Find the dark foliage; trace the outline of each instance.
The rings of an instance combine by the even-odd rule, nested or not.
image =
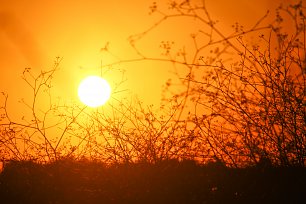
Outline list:
[[[274,203],[305,203],[306,188],[306,173],[305,168],[261,166],[242,168],[229,168],[221,164],[213,163],[202,166],[198,165],[192,161],[180,161],[173,160],[152,164],[147,163],[127,164],[117,164],[110,166],[100,163],[67,159],[44,165],[27,161],[19,162],[11,162],[5,165],[4,171],[0,174],[0,191],[1,203],[72,203],[76,204],[112,203],[150,203],[154,204],[171,203]]]

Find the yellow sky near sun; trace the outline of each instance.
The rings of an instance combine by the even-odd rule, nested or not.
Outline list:
[[[128,36],[143,31],[158,19],[159,15],[148,15],[152,0],[111,1],[101,0],[54,0],[50,1],[44,0],[30,0],[26,1],[14,0],[10,1],[0,0],[0,90],[9,93],[9,102],[14,110],[18,111],[17,101],[21,98],[25,98],[31,93],[20,77],[25,67],[30,67],[35,71],[45,70],[51,67],[56,56],[64,57],[55,79],[55,86],[60,96],[69,100],[77,100],[77,85],[86,75],[101,74],[99,69],[101,62],[106,63],[115,60],[101,54],[100,49],[109,41],[111,51],[122,59],[133,57],[133,51],[126,40]],[[171,65],[160,63],[144,62],[118,66],[118,68],[126,70],[126,81],[121,89],[128,89],[130,93],[138,95],[140,99],[148,103],[158,104],[161,96],[162,86],[168,78],[172,77],[171,73]],[[265,14],[267,9],[274,9],[281,1],[260,0],[256,1],[236,0],[229,1],[225,0],[207,0],[206,5],[212,17],[220,21],[220,30],[228,31],[233,23],[238,22],[244,25],[252,25]],[[190,42],[189,33],[198,26],[182,21],[171,21],[149,35],[141,46],[146,48],[145,53],[159,53],[159,44],[162,40],[177,41],[179,45]],[[122,77],[120,71],[115,71],[104,76],[112,84],[120,81]]]

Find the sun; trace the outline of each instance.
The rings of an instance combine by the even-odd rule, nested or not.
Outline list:
[[[82,80],[78,88],[78,95],[80,99],[81,102],[88,106],[92,107],[96,107],[104,105],[108,100],[109,99],[111,94],[111,90],[110,86],[106,80],[98,76],[89,76]]]

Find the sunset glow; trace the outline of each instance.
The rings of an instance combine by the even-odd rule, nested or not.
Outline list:
[[[306,176],[287,171],[287,167],[300,167],[306,170],[306,74],[305,70],[306,56],[306,11],[305,2],[301,0],[259,0],[255,2],[240,0],[158,0],[105,1],[71,0],[30,0],[26,1],[1,1],[0,10],[0,203],[88,203],[92,204],[105,203],[245,203],[254,202],[254,198],[263,198],[256,203],[281,203],[288,192],[293,194],[286,204],[305,198]]]

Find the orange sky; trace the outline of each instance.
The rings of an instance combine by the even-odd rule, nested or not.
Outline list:
[[[31,67],[36,73],[51,67],[56,56],[64,57],[59,71],[56,75],[54,85],[57,94],[65,100],[77,100],[77,88],[79,81],[87,75],[100,74],[101,59],[104,63],[110,63],[113,59],[101,54],[100,49],[109,41],[111,51],[122,59],[133,57],[133,52],[128,43],[127,37],[143,31],[158,19],[159,15],[149,15],[149,6],[152,5],[152,0],[109,1],[103,0],[30,0],[26,1],[14,0],[10,1],[0,0],[0,91],[8,92],[10,108],[16,111],[23,110],[16,102],[21,98],[26,98],[30,91],[21,78],[21,74],[25,67]],[[161,95],[162,85],[168,78],[173,77],[171,73],[171,65],[160,63],[144,62],[140,63],[124,64],[115,68],[125,69],[127,81],[122,85],[121,89],[129,89],[128,93],[138,95],[140,99],[148,103],[158,104]],[[259,0],[255,1],[237,0],[207,0],[206,4],[212,17],[220,21],[219,28],[226,32],[231,29],[231,25],[237,21],[244,25],[252,25],[265,14],[266,10],[275,8],[280,1]],[[148,35],[141,46],[147,48],[144,52],[155,54],[159,52],[159,43],[164,40],[175,41],[180,45],[190,43],[190,31],[198,29],[197,25],[183,21],[170,21]],[[122,74],[118,71],[108,72],[105,77],[112,84],[120,82]]]

